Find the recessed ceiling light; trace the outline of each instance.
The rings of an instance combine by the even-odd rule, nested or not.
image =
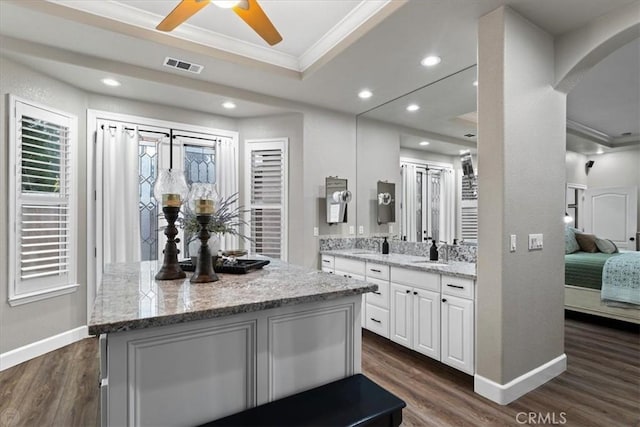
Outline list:
[[[438,56],[428,56],[423,59],[422,58],[421,64],[424,66],[428,67],[436,65],[440,63],[442,59]]]
[[[226,8],[226,9],[234,7],[240,3],[240,0],[214,0],[210,2],[221,8]]]
[[[406,110],[410,112],[414,112],[420,109],[420,106],[416,104],[411,104],[406,107]]]
[[[603,154],[604,152],[604,150],[602,149],[598,149],[596,153],[597,154]]]
[[[101,80],[103,84],[108,85],[106,86],[116,87],[121,85],[122,84],[118,81],[112,78],[105,78]]]
[[[478,81],[476,80],[472,83],[474,84],[472,85],[477,87],[478,85]]]
[[[428,145],[431,143],[428,141],[421,141],[419,144],[419,145],[424,146]]]
[[[362,99],[367,99],[371,98],[373,94],[370,90],[366,89],[364,89],[358,93],[358,96]]]
[[[222,106],[226,109],[234,109],[236,108],[236,104],[235,103],[230,101],[227,101],[222,104]]]

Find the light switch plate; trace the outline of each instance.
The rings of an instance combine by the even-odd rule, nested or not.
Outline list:
[[[543,249],[543,234],[529,234],[528,237],[528,246],[529,250],[539,250]]]
[[[393,225],[391,224],[389,224],[389,233],[392,234],[394,229]]]
[[[364,234],[364,228],[363,226],[359,226],[358,229],[359,234],[362,235]]]
[[[349,226],[349,233],[350,235],[354,235],[355,233],[355,226]]]
[[[319,236],[319,228],[317,227],[313,227],[313,236]]]
[[[511,234],[513,235],[510,235],[510,252],[515,252],[516,250],[516,245],[517,239],[515,234]]]

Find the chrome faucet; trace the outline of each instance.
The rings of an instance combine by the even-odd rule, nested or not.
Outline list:
[[[440,241],[441,245],[441,248],[443,245],[444,249],[444,257],[443,259],[444,263],[448,263],[449,261],[449,247],[448,243],[444,241]]]

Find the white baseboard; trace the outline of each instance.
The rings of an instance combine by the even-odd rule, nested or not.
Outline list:
[[[87,326],[82,326],[27,345],[4,353],[0,354],[0,372],[31,359],[60,348],[88,337],[88,330]]]
[[[533,390],[557,376],[566,370],[567,362],[566,354],[562,355],[524,374],[505,384],[500,384],[476,374],[474,377],[474,391],[490,400],[502,405],[507,405],[520,397]]]

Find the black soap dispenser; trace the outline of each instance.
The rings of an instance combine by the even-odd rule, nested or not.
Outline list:
[[[389,254],[389,244],[387,240],[387,237],[384,237],[384,240],[382,244],[382,254]]]
[[[432,245],[430,249],[430,258],[429,256],[430,261],[438,261],[438,251],[435,240],[432,240]]]

